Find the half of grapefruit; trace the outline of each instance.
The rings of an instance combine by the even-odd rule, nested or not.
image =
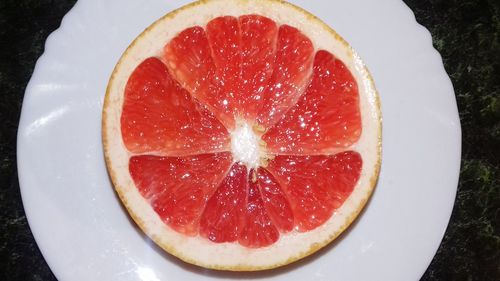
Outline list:
[[[189,263],[212,269],[247,271],[275,268],[303,258],[333,241],[358,215],[372,193],[379,173],[381,149],[381,120],[378,96],[369,72],[353,49],[333,30],[313,15],[287,2],[272,0],[209,0],[196,2],[169,13],[151,25],[131,44],[115,67],[108,85],[103,112],[103,143],[108,170],[116,191],[130,215],[141,229],[165,251]]]

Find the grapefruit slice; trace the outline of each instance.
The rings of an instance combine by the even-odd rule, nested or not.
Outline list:
[[[144,232],[164,250],[187,262],[208,268],[238,271],[249,271],[275,268],[303,258],[330,243],[357,217],[373,191],[379,173],[381,146],[381,120],[378,97],[371,77],[365,66],[349,45],[333,30],[311,14],[289,3],[275,0],[210,0],[195,2],[168,14],[147,28],[128,48],[116,66],[108,84],[103,111],[103,142],[107,167],[115,189],[130,215]]]

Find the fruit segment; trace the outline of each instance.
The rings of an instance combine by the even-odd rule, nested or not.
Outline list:
[[[228,101],[224,102],[220,83],[216,74],[216,67],[213,59],[205,30],[202,27],[196,26],[187,29],[181,32],[166,45],[164,49],[163,59],[166,63],[174,78],[186,89],[190,92],[193,97],[208,107],[215,115],[228,129],[233,127],[234,118],[230,107]]]
[[[211,241],[219,243],[226,242],[233,242],[238,240],[239,232],[243,223],[243,217],[246,200],[248,185],[248,172],[246,166],[239,163],[235,163],[214,194],[209,200],[201,217],[200,228],[200,234]]]
[[[226,174],[232,163],[232,157],[230,153],[219,153],[180,157],[134,156],[129,160],[129,170],[133,180],[142,196],[149,201],[155,211],[165,223],[178,232],[192,236],[198,234],[199,220],[206,203]]]
[[[202,107],[192,99],[188,92],[181,88],[171,77],[165,65],[158,58],[148,58],[137,67],[130,77],[126,86],[121,121],[121,130],[124,143],[129,151],[135,153],[153,153],[161,155],[173,155],[177,156],[227,150],[230,144],[229,134],[223,125],[208,111]]]
[[[269,162],[268,170],[274,175],[286,194],[292,208],[295,221],[295,228],[299,231],[303,232],[311,230],[321,225],[328,220],[336,209],[340,207],[351,193],[360,176],[362,161],[361,157],[357,152],[347,151],[331,156],[278,156]]]
[[[294,218],[293,213],[287,198],[281,187],[276,180],[273,175],[263,168],[258,168],[256,176],[256,181],[255,185],[257,185],[260,191],[263,201],[266,210],[273,223],[280,231],[285,233],[291,231],[294,225]]]
[[[268,18],[257,15],[243,15],[239,19],[241,34],[241,53],[242,59],[241,66],[242,70],[241,74],[240,99],[241,103],[239,112],[243,112],[243,118],[253,124],[258,110],[262,104],[264,91],[273,73],[278,35],[278,28],[275,22]]]
[[[241,83],[241,63],[242,59],[241,52],[241,39],[239,23],[237,18],[229,16],[215,18],[207,24],[206,29],[207,37],[215,67],[215,77],[217,85],[219,89],[214,96],[206,97],[206,101],[213,106],[215,110],[221,114],[226,112],[230,114],[229,118],[237,114],[240,108],[239,103],[241,99],[246,94],[240,91]]]
[[[263,127],[268,128],[277,122],[289,108],[295,104],[299,98],[304,92],[311,78],[314,55],[314,48],[312,42],[296,28],[286,25],[282,25],[279,29],[277,48],[273,73],[271,78],[264,90],[262,106],[257,117],[257,123]]]
[[[270,245],[277,241],[280,235],[279,231],[272,222],[265,207],[258,184],[250,180],[247,195],[247,200],[244,211],[242,227],[239,232],[239,238],[238,240],[241,245],[252,248],[258,248]]]
[[[346,66],[327,51],[318,51],[315,57],[313,78],[306,92],[278,123],[267,131],[262,138],[267,144],[268,151],[275,154],[330,154],[340,148],[347,148],[358,140],[361,133],[361,120],[359,108],[359,98],[357,84],[354,78]]]

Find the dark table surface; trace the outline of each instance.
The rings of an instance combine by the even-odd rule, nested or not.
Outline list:
[[[457,196],[451,220],[439,250],[421,280],[500,280],[500,111],[500,0],[403,0],[415,13],[417,21],[429,29],[433,37],[434,46],[442,55],[445,67],[453,83],[460,113],[463,135],[462,164]],[[0,7],[0,130],[0,280],[56,280],[44,260],[32,236],[23,210],[16,170],[16,134],[24,91],[33,70],[37,58],[43,53],[44,43],[48,35],[58,27],[63,16],[74,4],[75,0],[0,0]]]

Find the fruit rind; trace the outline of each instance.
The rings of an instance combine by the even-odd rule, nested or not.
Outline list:
[[[354,221],[370,198],[376,184],[380,168],[381,146],[381,124],[380,101],[372,78],[366,67],[349,45],[333,30],[315,16],[290,3],[276,0],[232,0],[228,1],[216,0],[205,0],[189,4],[166,15],[154,23],[135,39],[122,56],[110,78],[104,103],[102,128],[104,152],[109,174],[118,196],[134,221],[152,240],[167,252],[189,263],[212,269],[236,271],[255,271],[279,267],[303,258],[321,249],[335,239]],[[287,240],[293,240],[292,235],[309,237],[309,243],[297,238],[296,249],[289,254],[284,253],[287,246],[283,244],[284,237],[274,245],[261,249],[247,249],[238,245],[216,244],[201,239],[195,239],[199,244],[211,249],[213,253],[192,254],[195,247],[183,248],[189,242],[186,238],[167,227],[140,195],[128,173],[128,160],[131,155],[125,148],[121,136],[119,122],[123,100],[122,94],[127,79],[135,67],[148,56],[157,55],[163,46],[167,42],[178,32],[185,28],[206,22],[211,18],[221,15],[238,15],[256,13],[269,17],[279,23],[284,23],[297,27],[314,41],[316,49],[324,49],[339,57],[347,65],[359,84],[363,123],[361,142],[351,148],[361,151],[364,163],[362,173],[362,178],[349,198],[336,212],[329,221],[316,229],[306,233],[292,233]],[[163,41],[154,46],[156,38],[163,38]],[[232,254],[226,256],[220,251],[225,251]],[[322,32],[330,36],[317,35]],[[307,244],[299,247],[298,244]]]

